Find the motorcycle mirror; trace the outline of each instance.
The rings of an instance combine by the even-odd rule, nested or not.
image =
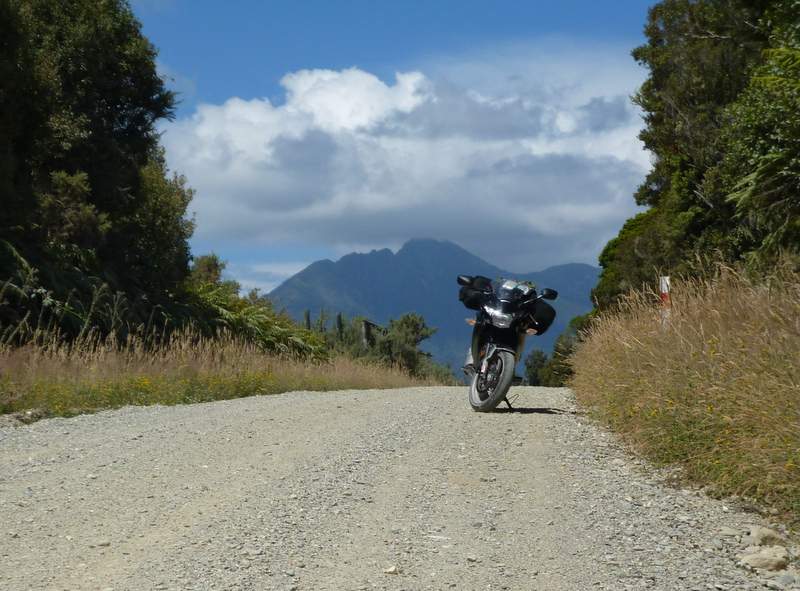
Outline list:
[[[544,299],[553,300],[557,299],[558,293],[557,291],[549,288],[543,288],[539,296]]]
[[[465,275],[458,275],[457,280],[458,285],[466,286],[470,285],[472,283],[473,277]]]

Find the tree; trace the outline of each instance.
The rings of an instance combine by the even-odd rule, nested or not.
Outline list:
[[[175,308],[189,269],[189,238],[194,227],[185,212],[192,195],[182,178],[168,174],[158,142],[156,121],[173,116],[174,97],[156,71],[156,51],[144,35],[126,0],[0,0],[0,192],[3,202],[0,213],[0,283],[9,279],[21,290],[45,290],[50,300],[66,304],[77,314],[96,307],[99,292],[129,299],[127,322],[134,324],[145,321],[154,309]],[[23,297],[13,304],[37,313],[32,299]]]
[[[193,232],[194,223],[186,217],[186,210],[193,196],[193,191],[187,188],[185,178],[176,175],[169,178],[163,156],[159,153],[140,169],[140,197],[138,205],[133,211],[117,220],[116,226],[119,231],[109,238],[108,243],[120,250],[113,263],[116,272],[130,274],[131,278],[122,284],[130,289],[166,294],[179,288],[188,275],[190,252],[188,241]]]
[[[226,262],[213,252],[209,254],[194,257],[190,275],[191,281],[196,284],[218,284],[222,282],[222,274],[226,267]]]
[[[567,328],[557,339],[554,345],[553,353],[539,369],[537,373],[541,386],[552,387],[559,387],[566,386],[573,373],[570,358],[585,332],[588,328],[592,318],[591,314],[580,316],[572,318]]]
[[[37,100],[32,100],[39,92],[35,80],[34,57],[18,6],[9,0],[0,0],[0,195],[2,202],[0,209],[0,240],[8,240],[12,234],[20,234],[30,225],[35,203],[32,195],[27,162],[31,155],[33,143],[44,127],[44,117]]]
[[[747,88],[728,110],[728,125],[724,134],[727,151],[720,173],[730,190],[728,200],[735,208],[736,217],[746,229],[748,242],[743,254],[754,265],[767,268],[786,252],[800,262],[800,139],[800,22],[796,13],[787,12],[791,4],[800,11],[800,2],[778,3],[767,15],[773,24],[770,49],[764,52],[764,63],[756,69]]]
[[[376,340],[375,351],[380,360],[398,366],[413,375],[422,375],[426,363],[430,358],[430,354],[423,352],[418,348],[420,344],[435,333],[436,329],[427,326],[423,317],[415,313],[408,313],[395,320],[391,320],[384,334],[379,334]]]
[[[565,333],[558,337],[554,346],[553,354],[539,370],[538,374],[541,386],[552,387],[562,387],[566,385],[569,379],[573,374],[569,359],[574,350],[576,340],[573,336],[569,336]]]
[[[531,386],[541,386],[540,370],[544,367],[548,360],[547,354],[538,349],[533,349],[525,360],[525,372],[527,384]]]
[[[336,336],[336,340],[341,342],[344,338],[344,324],[342,312],[338,312],[336,316],[335,327],[336,325],[336,330],[335,334]]]
[[[626,223],[618,237],[609,242],[600,258],[602,273],[594,295],[600,307],[608,306],[629,289],[654,284],[659,270],[672,274],[692,273],[695,257],[712,253],[730,260],[740,256],[749,243],[728,193],[720,167],[727,152],[725,128],[728,123],[728,109],[748,85],[752,72],[763,61],[762,50],[767,46],[770,26],[764,19],[765,11],[778,2],[734,0],[661,0],[650,9],[645,30],[647,42],[633,51],[633,58],[649,70],[649,76],[633,98],[644,114],[645,126],[639,137],[654,156],[653,168],[634,196],[638,204],[649,206],[649,210]]]

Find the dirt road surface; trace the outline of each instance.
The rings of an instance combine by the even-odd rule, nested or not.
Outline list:
[[[146,590],[150,589],[337,590],[403,589],[624,590],[758,589],[763,583],[735,564],[736,537],[723,526],[739,532],[759,518],[693,492],[671,487],[616,445],[614,438],[577,412],[569,389],[513,388],[522,412],[473,413],[468,406],[465,388],[421,388],[401,390],[290,394],[175,407],[130,408],[0,429],[0,589],[9,591],[38,589]]]

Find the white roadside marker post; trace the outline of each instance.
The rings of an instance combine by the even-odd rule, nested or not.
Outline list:
[[[670,276],[660,276],[659,280],[661,307],[661,321],[662,327],[665,327],[669,319],[671,306],[670,293]]]

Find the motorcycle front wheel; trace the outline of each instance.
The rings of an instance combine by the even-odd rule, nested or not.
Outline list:
[[[513,380],[515,361],[515,356],[507,351],[501,350],[496,352],[489,361],[485,373],[476,372],[471,381],[469,391],[469,401],[472,409],[478,412],[485,412],[493,410],[498,404],[504,400]]]

